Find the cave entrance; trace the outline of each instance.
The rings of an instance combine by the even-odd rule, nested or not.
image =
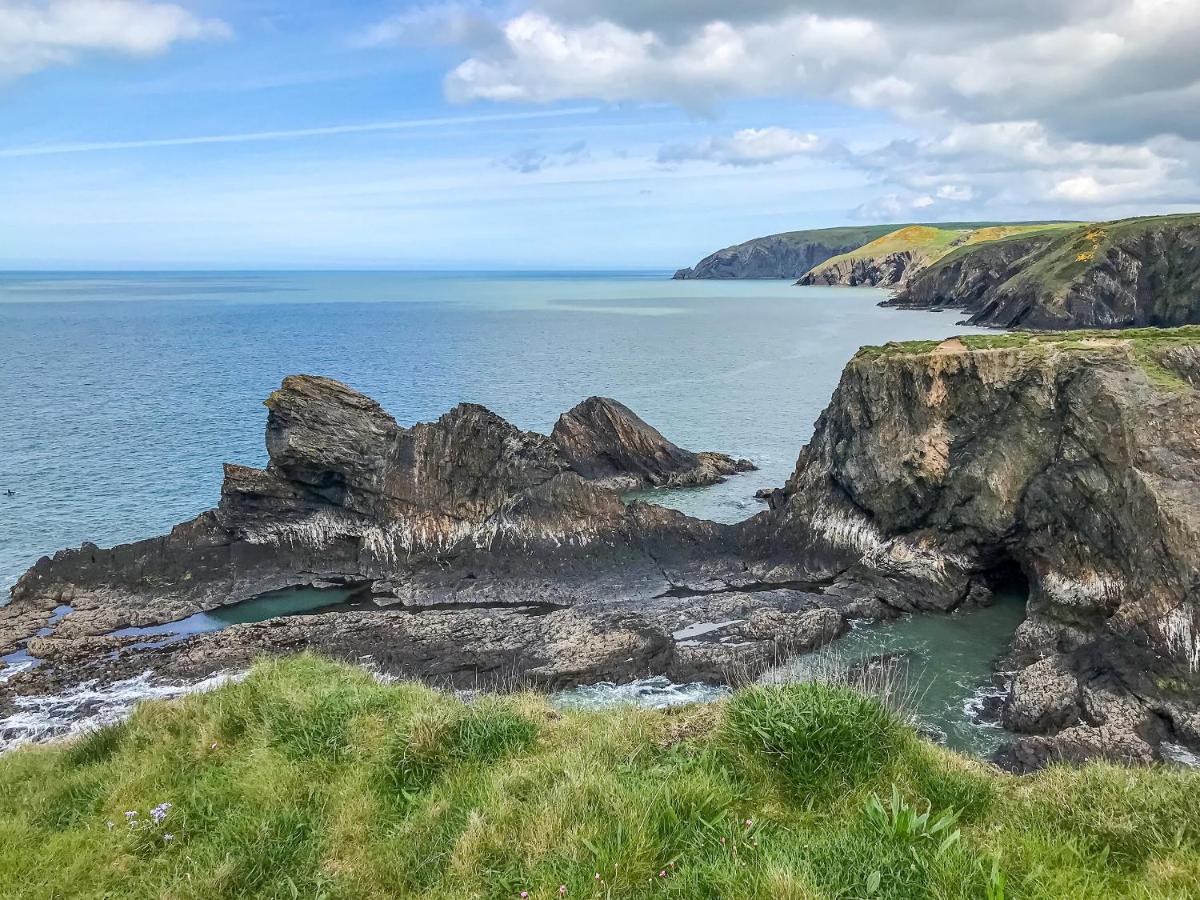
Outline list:
[[[1027,603],[1030,593],[1030,581],[1024,569],[1011,555],[1003,554],[982,573],[982,579],[992,593],[992,602],[1021,603],[1023,607]]]

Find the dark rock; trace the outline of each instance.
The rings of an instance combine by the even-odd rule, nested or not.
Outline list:
[[[1186,685],[1184,706],[1196,708],[1200,611],[1195,574],[1200,563],[1200,409],[1189,333],[1071,341],[1065,336],[972,351],[956,339],[927,351],[902,347],[862,352],[852,360],[787,485],[787,505],[756,517],[743,528],[743,553],[759,560],[751,567],[760,576],[835,580],[827,595],[855,591],[903,610],[948,610],[969,601],[974,587],[996,570],[1018,568],[1030,581],[1029,621],[1018,636],[1015,665],[1037,667],[1018,674],[1005,720],[1014,727],[1053,733],[1069,729],[1073,759],[1111,736],[1121,757],[1144,755],[1134,740],[1113,736],[1127,731],[1152,747],[1156,736],[1145,728],[1145,715],[1162,705],[1161,683]],[[1113,681],[1141,715],[1116,717],[1111,703],[1088,718],[1087,692],[1099,674]]]
[[[884,304],[906,308],[963,308],[969,315],[968,324],[1031,329],[1173,326],[1200,323],[1200,219],[1192,215],[1122,220],[1038,233],[960,248],[908,280],[903,290]]]
[[[550,437],[571,469],[590,481],[624,491],[649,486],[695,486],[713,484],[724,480],[726,476],[756,468],[747,460],[736,460],[723,454],[708,452],[694,453],[674,445],[622,404],[607,398],[591,397],[559,417]]]
[[[806,273],[795,283],[799,286],[842,286],[893,287],[904,284],[923,264],[924,258],[912,251],[898,251],[878,257],[866,257],[843,260],[819,267]]]
[[[756,239],[713,253],[692,267],[678,270],[673,277],[677,279],[796,279],[814,266],[834,256],[855,249],[867,240],[858,243],[841,239],[830,243],[822,239],[795,239],[786,233]]]

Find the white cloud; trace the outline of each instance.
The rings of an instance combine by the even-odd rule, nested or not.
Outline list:
[[[230,36],[230,29],[220,20],[200,18],[177,4],[133,0],[0,0],[0,78],[24,75],[52,65],[70,64],[85,52],[104,52],[143,57],[162,53],[179,41],[221,38]]]
[[[802,133],[780,127],[772,126],[739,130],[729,137],[711,137],[695,143],[667,145],[659,151],[658,160],[663,163],[674,163],[690,160],[706,160],[730,166],[757,166],[828,150],[832,147],[831,143],[812,133]]]
[[[918,136],[853,158],[852,163],[870,172],[902,212],[927,197],[929,209],[960,204],[1059,202],[1080,205],[1144,200],[1184,203],[1200,200],[1196,161],[1200,132],[1200,16],[1199,0],[964,0],[950,17],[942,0],[863,0],[850,6],[836,0],[658,0],[532,0],[533,5],[499,23],[489,43],[464,43],[469,57],[447,75],[445,88],[450,99],[548,103],[571,98],[656,102],[665,100],[706,115],[737,98],[796,97],[885,110]],[[729,165],[755,165],[807,151],[769,148],[774,139],[740,140],[738,135],[664,147],[659,158],[670,163],[699,158]],[[767,126],[752,132],[787,133]]]

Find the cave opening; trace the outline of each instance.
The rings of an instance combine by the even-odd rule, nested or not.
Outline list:
[[[993,602],[1001,601],[1027,603],[1030,593],[1030,580],[1025,570],[1016,559],[1006,552],[997,557],[981,576],[983,581],[992,594]]]

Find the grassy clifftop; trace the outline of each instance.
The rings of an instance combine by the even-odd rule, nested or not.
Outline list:
[[[917,266],[928,266],[954,251],[984,243],[1034,233],[1078,229],[1077,223],[1014,223],[1010,224],[948,223],[937,225],[918,225],[898,226],[868,243],[848,252],[831,258],[813,269],[808,275],[814,276],[826,271],[844,269],[846,264],[862,260],[882,260],[896,253],[909,253]]]
[[[109,897],[798,898],[1186,897],[1200,895],[1200,774],[1176,770],[1132,770],[1100,765],[1018,779],[948,753],[924,741],[877,702],[844,689],[820,685],[746,689],[721,704],[667,713],[630,709],[558,713],[537,697],[481,698],[470,704],[411,684],[381,685],[360,670],[300,657],[258,666],[245,681],[176,703],[142,706],[130,722],[61,746],[20,750],[0,758],[0,895],[7,897]]]

